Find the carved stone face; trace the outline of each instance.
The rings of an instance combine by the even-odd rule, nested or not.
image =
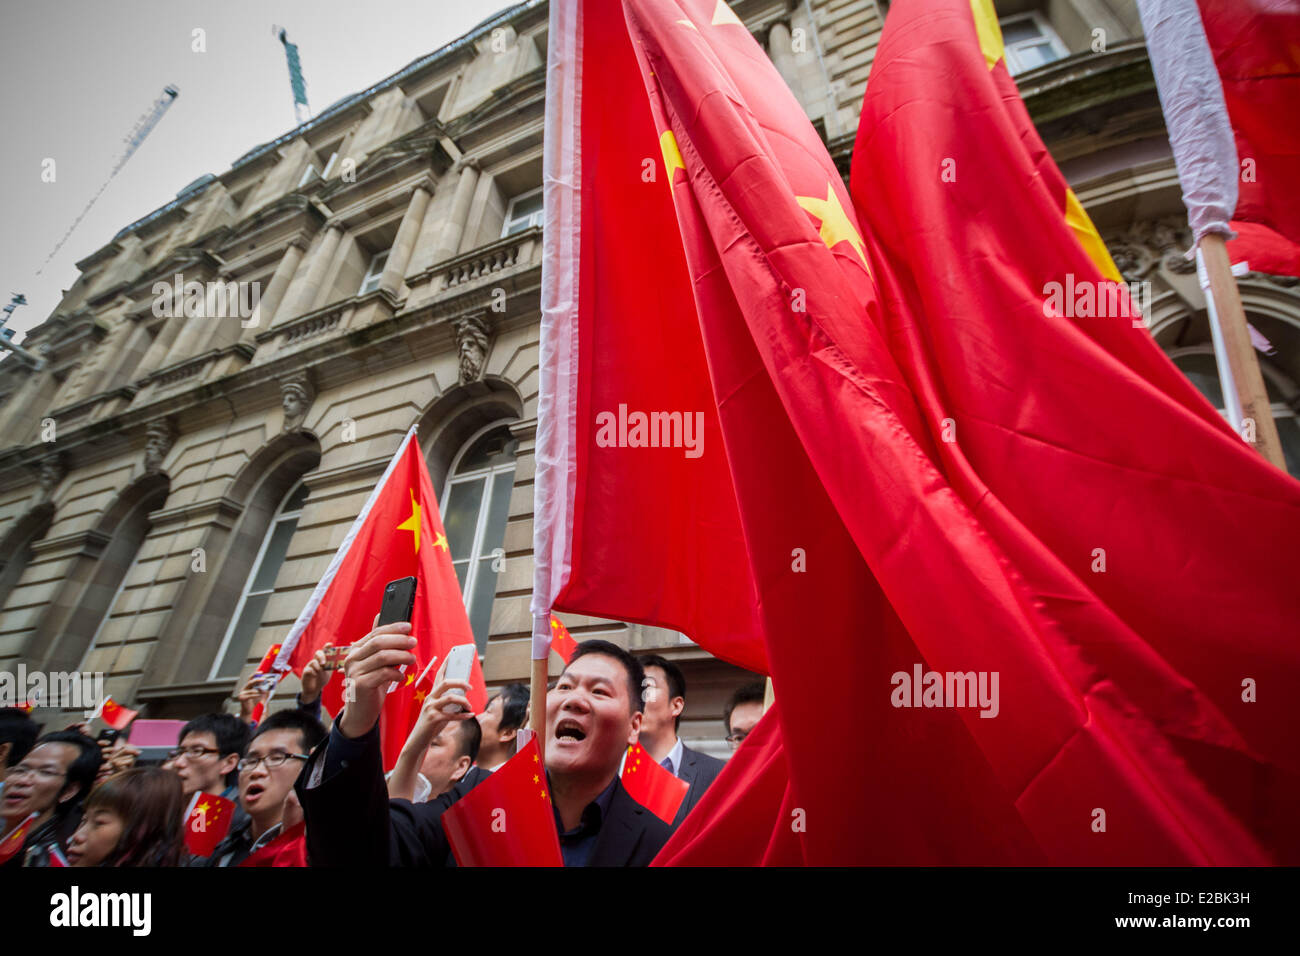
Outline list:
[[[145,462],[146,470],[151,471],[159,470],[162,466],[163,461],[173,442],[173,437],[169,429],[164,426],[151,426],[146,433],[145,446]]]
[[[282,405],[284,413],[286,419],[296,419],[305,414],[306,408],[305,397],[297,387],[285,387],[282,398]]]

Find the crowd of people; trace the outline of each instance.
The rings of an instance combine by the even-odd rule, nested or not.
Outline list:
[[[266,703],[267,689],[254,679],[237,696],[241,714],[201,714],[183,725],[175,747],[161,764],[146,764],[126,736],[92,738],[86,723],[44,734],[23,709],[0,708],[0,866],[434,866],[455,865],[441,815],[514,756],[529,715],[529,689],[521,683],[503,686],[477,715],[462,707],[469,684],[438,675],[394,766],[385,774],[378,725],[388,686],[415,663],[409,623],[380,626],[351,648],[344,666],[351,687],[347,704],[329,729],[322,721],[321,692],[328,676],[323,652],[305,667],[295,705],[256,719]],[[647,865],[721,772],[723,761],[686,746],[678,734],[686,700],[686,683],[676,663],[659,656],[637,657],[607,640],[581,642],[546,696],[545,769],[564,866]],[[670,824],[636,802],[619,782],[624,756],[637,741],[654,760],[688,786],[675,818]],[[727,742],[735,749],[763,715],[764,685],[754,682],[733,693],[724,712]]]

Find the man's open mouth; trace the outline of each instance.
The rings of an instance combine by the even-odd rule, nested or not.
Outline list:
[[[585,739],[586,735],[577,722],[571,719],[564,719],[557,724],[555,736],[557,740],[564,740],[581,741]]]

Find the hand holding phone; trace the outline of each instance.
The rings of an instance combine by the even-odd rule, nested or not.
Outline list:
[[[444,669],[443,679],[469,682],[476,653],[475,645],[471,644],[456,645],[449,651]],[[449,704],[444,707],[444,713],[453,714],[468,711],[468,706]],[[449,692],[465,699],[465,692],[460,688],[454,688]]]

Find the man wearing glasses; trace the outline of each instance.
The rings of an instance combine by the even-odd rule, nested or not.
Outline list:
[[[7,769],[3,797],[0,801],[0,831],[7,835],[4,866],[48,866],[52,847],[63,851],[81,819],[81,801],[92,787],[101,759],[100,749],[95,741],[76,731],[69,730],[47,734],[15,765]],[[23,841],[20,849],[14,846],[19,838]]]
[[[325,738],[326,732],[321,723],[298,709],[274,713],[260,724],[237,766],[239,807],[244,811],[243,820],[235,819],[227,835],[208,858],[195,861],[192,865],[214,867],[240,866],[264,849],[275,843],[298,842],[298,853],[294,853],[291,847],[274,856],[271,865],[305,865],[305,847],[301,835],[301,813],[293,793],[293,786],[312,749]]]
[[[188,722],[181,731],[178,748],[169,755],[169,766],[179,775],[185,799],[200,791],[233,799],[236,767],[248,744],[250,732],[249,726],[232,715],[221,713],[203,714]]]
[[[724,711],[724,724],[727,729],[727,741],[734,751],[754,728],[763,714],[763,705],[765,693],[765,684],[760,681],[742,686],[733,694]]]

